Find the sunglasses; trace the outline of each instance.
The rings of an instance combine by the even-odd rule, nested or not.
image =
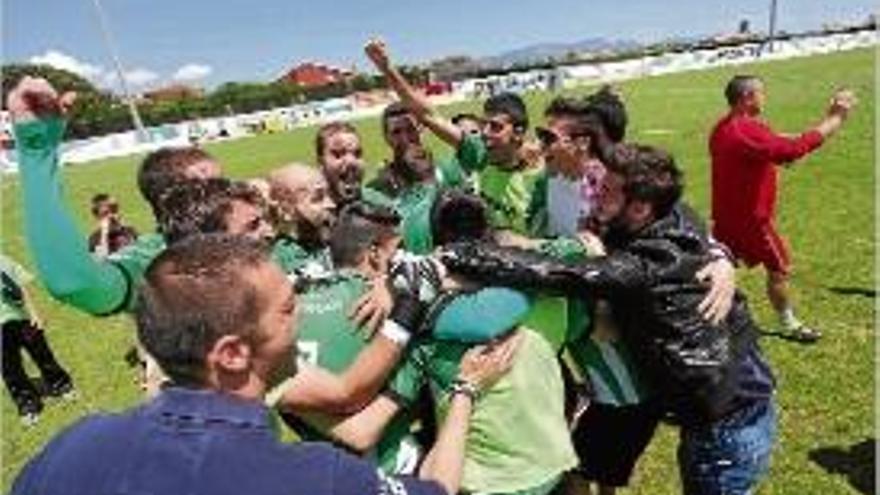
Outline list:
[[[536,136],[543,147],[548,148],[560,141],[567,140],[574,143],[590,138],[590,134],[584,131],[572,133],[570,136],[563,136],[547,128],[540,127],[536,127],[535,132]]]
[[[499,133],[503,131],[507,127],[508,123],[498,120],[494,120],[490,119],[489,120],[485,120],[482,124],[485,129],[492,133]]]

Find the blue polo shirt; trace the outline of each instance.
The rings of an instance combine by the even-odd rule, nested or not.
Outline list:
[[[22,470],[12,489],[13,495],[92,495],[115,494],[266,495],[270,494],[351,495],[377,494],[446,495],[438,484],[405,477],[393,478],[382,475],[375,466],[323,443],[282,444],[276,439],[270,424],[270,411],[260,403],[210,391],[173,388],[164,391],[154,400],[123,414],[89,416],[58,436]]]

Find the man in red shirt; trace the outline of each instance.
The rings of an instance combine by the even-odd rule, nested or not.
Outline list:
[[[760,117],[766,99],[763,81],[755,76],[737,75],[728,84],[724,92],[731,109],[716,125],[710,137],[709,146],[712,162],[712,215],[714,236],[729,247],[735,255],[748,266],[763,265],[767,272],[767,294],[772,305],[779,315],[781,324],[785,331],[804,341],[815,341],[822,334],[806,326],[795,317],[788,292],[788,284],[791,262],[786,242],[778,233],[775,224],[775,214],[777,190],[777,165],[790,163],[817,149],[826,139],[841,127],[856,100],[852,92],[843,89],[834,94],[824,117],[819,123],[800,135],[792,137],[776,134]]]

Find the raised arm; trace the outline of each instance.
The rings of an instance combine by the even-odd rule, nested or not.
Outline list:
[[[366,55],[385,78],[403,103],[414,113],[419,120],[442,140],[454,147],[458,147],[463,138],[463,132],[449,120],[437,113],[424,96],[419,93],[399,72],[391,63],[387,48],[383,41],[376,39],[372,39],[365,46]]]
[[[819,123],[799,136],[789,137],[775,133],[763,125],[755,125],[743,126],[740,130],[742,141],[747,147],[749,152],[763,159],[776,163],[788,163],[799,159],[817,148],[829,137],[838,131],[845,121],[857,101],[852,91],[842,90],[834,94],[829,104],[826,114]]]
[[[67,96],[60,98],[46,80],[25,77],[8,96],[8,106],[15,123],[14,127],[23,195],[26,236],[41,280],[53,297],[90,314],[101,315],[113,312],[123,305],[130,290],[130,282],[121,269],[110,263],[96,261],[90,253],[85,239],[64,207],[59,174],[59,148],[65,127],[61,115],[71,101]]]

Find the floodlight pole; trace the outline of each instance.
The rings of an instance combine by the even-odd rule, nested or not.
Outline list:
[[[124,98],[128,106],[131,117],[136,131],[141,139],[145,141],[149,139],[149,135],[145,130],[133,96],[128,87],[120,57],[115,48],[115,44],[111,34],[106,16],[99,0],[93,0],[99,23],[100,28],[108,51],[113,61],[114,65],[122,90]]]
[[[777,7],[777,0],[771,0],[769,18],[768,41],[767,39],[766,48],[768,52],[773,52],[773,43],[775,36],[776,29]]]

